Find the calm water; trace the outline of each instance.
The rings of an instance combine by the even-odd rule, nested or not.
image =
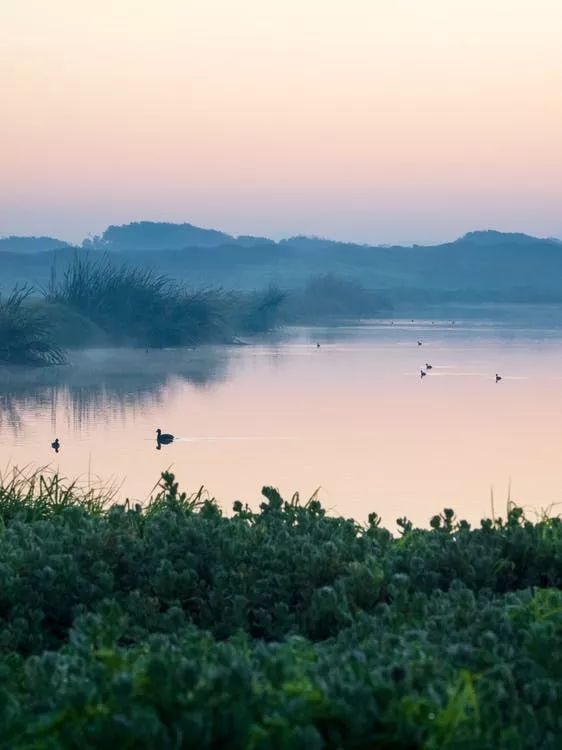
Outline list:
[[[297,490],[306,499],[320,486],[320,499],[333,511],[362,520],[375,509],[389,526],[403,514],[424,525],[432,514],[449,505],[471,521],[490,514],[492,489],[496,514],[504,514],[509,488],[513,500],[539,510],[562,501],[560,446],[562,429],[562,329],[476,323],[427,322],[423,324],[379,322],[349,327],[290,330],[279,337],[248,346],[204,348],[194,351],[107,350],[74,354],[72,366],[46,370],[0,370],[0,452],[2,468],[47,465],[87,484],[102,481],[122,485],[121,495],[145,501],[163,469],[172,468],[185,489],[194,490],[203,484],[228,510],[236,498],[257,506],[263,484],[275,485],[287,496]],[[176,443],[155,451],[156,427],[180,437]],[[423,381],[418,373],[427,361],[434,367]],[[58,436],[62,449],[56,456],[49,445]],[[497,386],[493,377],[497,371],[504,378]]]

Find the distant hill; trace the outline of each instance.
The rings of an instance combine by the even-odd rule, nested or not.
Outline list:
[[[57,273],[62,273],[74,254],[88,251],[96,258],[108,253],[119,263],[148,267],[186,282],[193,287],[220,285],[228,289],[256,289],[273,283],[285,288],[304,287],[311,277],[327,273],[360,281],[365,287],[380,291],[397,306],[447,302],[501,302],[562,303],[562,243],[556,239],[541,239],[523,234],[492,231],[473,231],[451,242],[428,246],[370,246],[302,236],[297,236],[276,242],[262,237],[237,237],[215,230],[204,229],[188,224],[139,222],[122,226],[110,226],[101,236],[85,243],[82,248],[73,248],[57,240],[44,239],[54,244],[45,252],[42,238],[22,238],[41,251],[34,254],[29,250],[23,252],[14,245],[14,251],[0,253],[0,283],[4,289],[16,282],[27,281],[44,287],[48,282],[52,265],[56,263]]]
[[[216,230],[199,228],[188,223],[180,224],[142,221],[119,226],[109,226],[101,236],[83,241],[83,247],[113,251],[135,250],[139,251],[180,249],[187,246],[206,247],[221,245],[235,239],[227,234]]]
[[[42,236],[38,237],[9,236],[5,238],[0,238],[0,252],[23,253],[35,253],[48,251],[64,247],[69,247],[69,243],[55,238]]]

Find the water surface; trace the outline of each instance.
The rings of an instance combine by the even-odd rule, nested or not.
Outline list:
[[[432,514],[449,505],[470,521],[491,513],[493,492],[495,514],[504,515],[507,498],[540,510],[562,501],[560,445],[562,426],[562,332],[561,328],[439,320],[420,323],[382,321],[328,328],[297,328],[247,346],[205,347],[192,351],[98,350],[72,354],[72,366],[42,370],[0,369],[0,466],[48,465],[87,484],[101,480],[122,486],[121,495],[146,501],[161,471],[171,467],[186,490],[205,485],[227,510],[237,498],[257,507],[263,484],[275,485],[288,497],[297,489],[304,500],[320,487],[319,496],[329,510],[362,520],[376,510],[390,526],[399,515],[425,525]],[[155,428],[177,435],[177,442],[156,451]],[[56,456],[49,445],[58,436],[62,449]],[[428,361],[433,366],[427,377],[420,379],[420,370]],[[495,384],[496,371],[504,378]]]

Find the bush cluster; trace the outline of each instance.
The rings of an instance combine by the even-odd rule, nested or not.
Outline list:
[[[327,516],[318,501],[284,501],[274,488],[264,488],[264,501],[257,513],[236,502],[232,516],[225,516],[213,500],[181,493],[173,475],[166,474],[159,493],[145,509],[128,504],[103,508],[97,497],[82,503],[77,492],[63,492],[57,481],[52,502],[50,484],[13,502],[9,488],[0,494],[0,748],[252,748],[354,748],[480,750],[557,749],[562,745],[562,526],[558,517],[530,523],[519,508],[511,509],[506,520],[484,521],[475,529],[448,510],[433,518],[429,529],[416,529],[404,518],[395,537],[383,528],[374,513],[365,527],[349,519]]]

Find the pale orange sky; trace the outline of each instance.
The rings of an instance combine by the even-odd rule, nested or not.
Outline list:
[[[3,0],[0,15],[0,234],[52,234],[75,241],[110,224],[142,219],[188,221],[237,233],[258,233],[276,237],[304,233],[370,242],[427,242],[453,238],[471,229],[490,228],[562,236],[562,1],[554,0],[149,0]]]

